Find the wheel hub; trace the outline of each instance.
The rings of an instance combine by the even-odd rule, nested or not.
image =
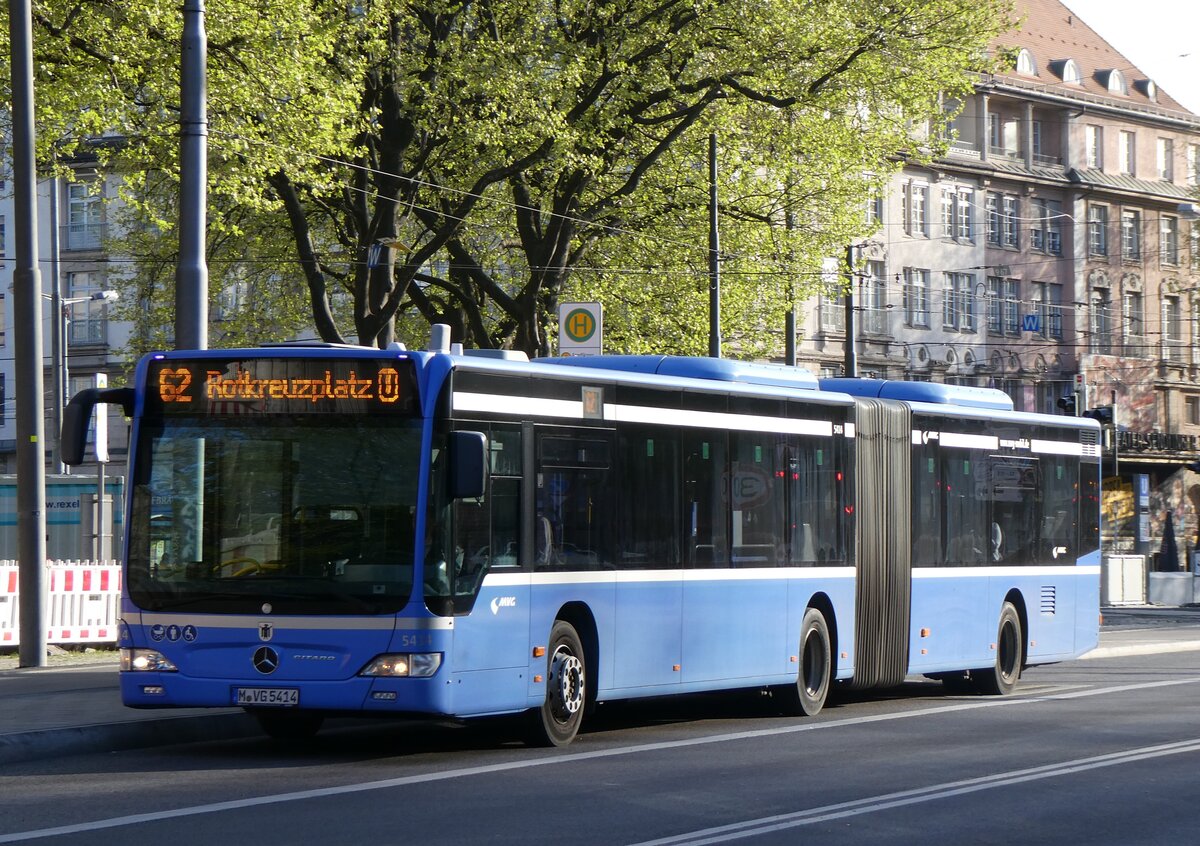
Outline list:
[[[554,655],[550,665],[549,689],[555,712],[567,716],[575,714],[582,708],[584,699],[583,665],[579,658],[561,647]]]

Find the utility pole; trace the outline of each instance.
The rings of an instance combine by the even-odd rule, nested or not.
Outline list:
[[[208,299],[208,276],[205,253],[207,163],[206,60],[207,55],[203,0],[184,0],[181,66],[181,110],[180,143],[181,162],[180,255],[176,276],[175,309],[175,340],[177,349],[207,349]]]
[[[856,334],[854,297],[855,275],[855,249],[852,244],[846,248],[845,260],[846,266],[847,286],[844,300],[845,306],[844,376],[852,378],[857,377]]]
[[[709,357],[721,358],[720,301],[720,271],[717,182],[717,133],[711,133],[709,137],[709,172],[710,184],[709,235],[709,312],[710,320],[709,343]]]
[[[67,400],[68,385],[66,349],[67,339],[64,329],[62,286],[60,268],[59,219],[58,195],[59,183],[56,175],[52,173],[49,180],[50,242],[51,299],[52,377],[54,381],[53,392],[54,458],[55,472],[61,475],[70,471],[62,459],[61,441],[63,409]]]
[[[41,283],[37,248],[36,143],[34,111],[31,0],[9,0],[12,106],[12,158],[14,201],[15,261],[13,281],[15,337],[16,427],[20,637],[19,660],[20,667],[45,667],[47,662],[43,599],[46,585],[46,555],[43,343],[41,325]]]

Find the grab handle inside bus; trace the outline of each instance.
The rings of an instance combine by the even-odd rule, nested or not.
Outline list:
[[[89,425],[96,405],[103,403],[112,403],[121,405],[124,413],[127,417],[133,416],[135,393],[133,388],[113,388],[107,389],[89,388],[79,392],[70,400],[63,414],[60,448],[62,462],[70,467],[83,463],[86,448]]]
[[[484,433],[475,431],[455,431],[450,433],[449,448],[449,496],[455,499],[467,499],[483,497],[486,489],[487,467],[487,440]]]

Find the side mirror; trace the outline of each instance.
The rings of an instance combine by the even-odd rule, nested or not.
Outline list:
[[[448,446],[449,468],[448,493],[452,499],[468,499],[482,497],[486,491],[487,469],[487,439],[484,433],[472,431],[455,431],[450,433]]]
[[[71,467],[83,463],[86,449],[88,428],[96,405],[103,403],[113,403],[121,405],[126,416],[132,416],[135,394],[133,388],[117,388],[109,389],[89,388],[79,392],[71,399],[63,413],[62,430],[60,434],[60,452],[63,463]]]

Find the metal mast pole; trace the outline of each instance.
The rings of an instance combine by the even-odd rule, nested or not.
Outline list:
[[[176,349],[207,349],[208,299],[208,274],[205,257],[206,189],[207,180],[206,41],[203,0],[185,0],[181,60],[181,118],[180,137],[181,167],[180,254],[176,277],[175,308]]]
[[[846,248],[846,271],[848,283],[845,296],[845,315],[844,376],[849,377],[858,377],[857,366],[854,284],[855,280],[855,263],[854,256],[855,248],[851,245]]]
[[[53,390],[54,460],[56,473],[63,474],[70,471],[62,460],[61,447],[62,418],[69,388],[66,348],[67,340],[64,323],[62,287],[60,270],[59,219],[58,194],[59,182],[56,175],[52,174],[49,180],[50,239],[51,297],[52,375],[54,382]]]
[[[709,293],[710,329],[709,336],[709,357],[721,358],[720,299],[720,271],[717,182],[717,133],[711,133],[709,137],[709,175],[710,179],[709,240],[709,274],[710,280]]]
[[[31,4],[30,0],[9,0],[12,102],[12,152],[15,211],[14,227],[16,248],[13,280],[15,337],[16,425],[20,635],[19,664],[23,667],[43,667],[47,663],[43,600],[46,582],[46,550],[43,350],[41,322],[41,278],[38,266],[37,212]]]

